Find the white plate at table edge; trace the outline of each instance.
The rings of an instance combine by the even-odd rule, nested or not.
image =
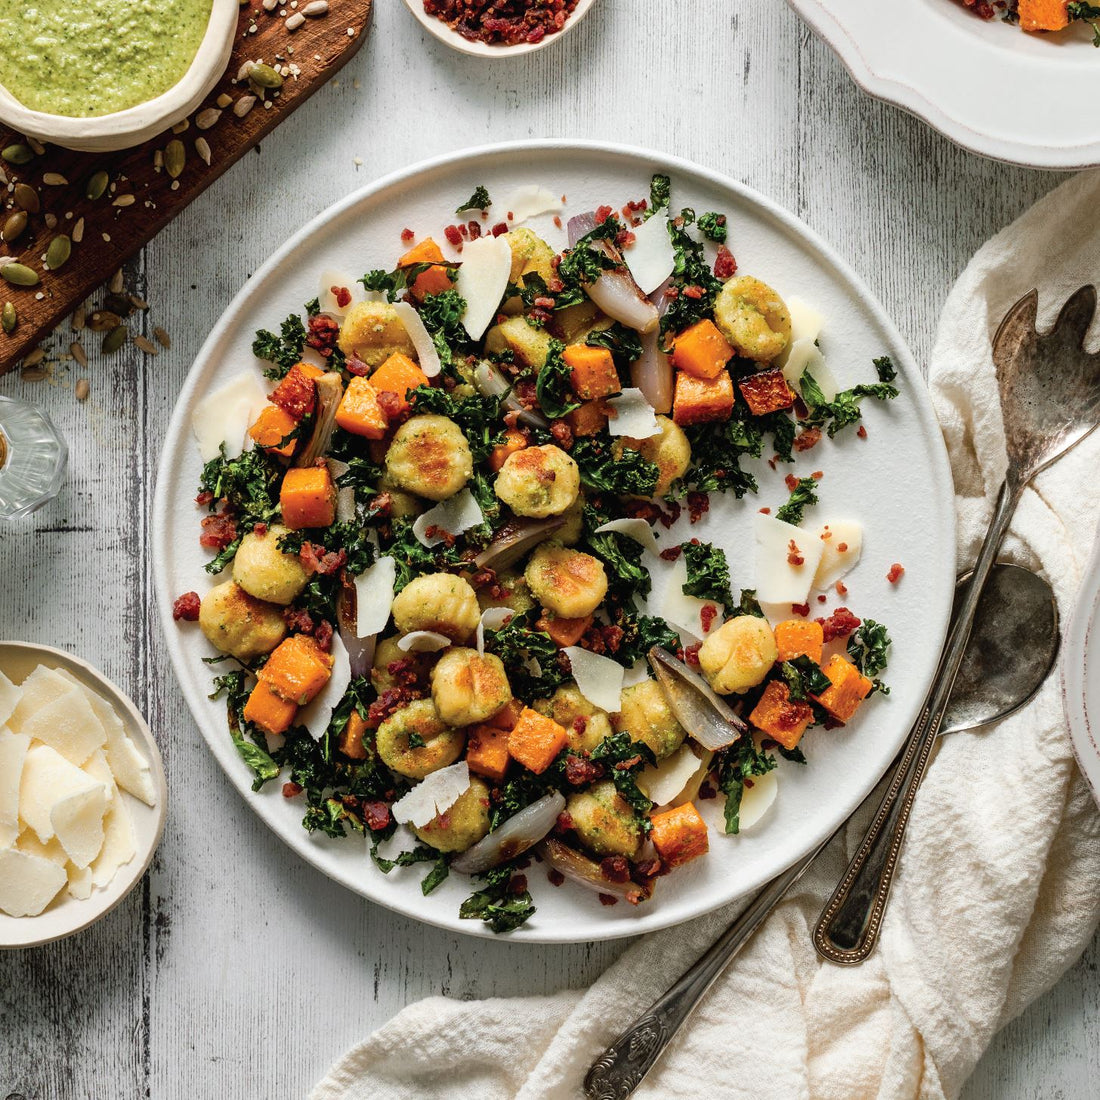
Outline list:
[[[208,336],[183,386],[165,438],[152,513],[152,552],[157,601],[173,666],[181,685],[193,680],[193,695],[183,694],[209,746],[240,794],[284,842],[325,874],[363,896],[402,913],[453,932],[492,937],[491,931],[479,921],[459,919],[456,903],[438,896],[449,884],[423,899],[417,873],[409,887],[397,887],[373,868],[360,845],[362,866],[334,853],[340,845],[359,844],[358,837],[342,841],[307,834],[300,824],[301,806],[291,816],[275,782],[256,795],[251,790],[251,774],[240,760],[225,727],[224,703],[210,703],[197,677],[198,652],[211,653],[171,620],[172,600],[202,581],[202,575],[170,576],[169,560],[197,552],[198,512],[193,510],[194,486],[188,481],[174,498],[169,485],[185,476],[179,466],[195,451],[190,429],[191,409],[230,350],[221,348],[301,306],[297,299],[268,294],[259,316],[254,305],[273,281],[294,279],[295,253],[358,207],[394,197],[400,205],[404,183],[411,193],[419,177],[432,177],[435,196],[440,190],[439,173],[448,176],[433,216],[449,220],[449,194],[505,164],[512,185],[538,182],[554,188],[566,180],[540,177],[534,164],[546,162],[545,172],[580,173],[575,161],[588,160],[591,173],[596,163],[630,181],[628,196],[646,192],[653,171],[671,174],[675,199],[678,185],[719,191],[729,204],[751,208],[748,234],[763,233],[773,248],[797,252],[828,271],[829,286],[876,336],[874,355],[889,352],[898,366],[903,393],[905,428],[915,431],[926,463],[928,512],[919,512],[933,550],[919,565],[926,589],[912,589],[910,613],[922,620],[921,629],[894,664],[913,661],[915,670],[906,685],[896,684],[885,718],[859,747],[874,754],[874,764],[850,779],[850,797],[825,809],[799,802],[814,818],[794,839],[784,834],[765,857],[767,864],[729,886],[728,866],[721,891],[697,892],[686,912],[667,912],[674,903],[672,879],[665,883],[665,910],[650,903],[604,909],[582,888],[568,887],[576,902],[567,919],[543,926],[538,917],[506,939],[514,942],[571,943],[635,935],[683,922],[755,890],[829,836],[871,790],[889,764],[916,716],[936,666],[947,625],[955,580],[953,485],[944,445],[923,381],[904,342],[878,303],[834,251],[792,215],[744,185],[670,155],[596,142],[545,140],[486,146],[437,157],[391,174],[335,204],[295,234],[255,272]],[[322,251],[307,258],[314,284],[322,269],[333,266]],[[173,512],[188,508],[178,545],[172,541]],[[708,860],[715,860],[722,844],[746,839],[715,837]],[[477,887],[460,875],[462,895]],[[399,210],[390,216],[403,223],[408,214]],[[683,879],[700,860],[676,873]],[[225,379],[239,372],[236,358]]]
[[[87,899],[72,898],[64,887],[59,898],[37,916],[16,918],[0,912],[0,950],[34,947],[74,935],[96,922],[116,907],[140,881],[151,861],[162,836],[166,819],[168,797],[162,758],[148,725],[132,700],[91,664],[63,650],[35,643],[0,640],[0,670],[7,671],[6,651],[16,651],[17,659],[33,662],[26,670],[27,675],[36,663],[63,669],[105,698],[115,710],[129,735],[149,761],[157,798],[153,808],[119,788],[119,793],[130,811],[135,843],[135,854],[129,863],[120,867],[111,882],[103,889],[95,889]]]
[[[1100,731],[1100,653],[1097,648],[1100,625],[1100,528],[1098,528],[1094,548],[1084,574],[1073,615],[1065,634],[1061,666],[1062,696],[1074,751],[1082,772],[1096,801],[1100,806],[1100,744],[1096,741]],[[1092,698],[1091,710],[1089,705],[1090,687]]]
[[[963,148],[986,157],[1019,166],[1062,171],[1079,170],[1100,165],[1100,126],[1057,142],[1042,119],[1062,103],[1083,101],[1078,96],[1093,93],[1100,76],[1100,51],[1083,39],[1084,31],[1074,27],[1058,36],[1031,35],[998,20],[985,22],[953,0],[911,0],[867,6],[863,0],[788,0],[789,5],[838,57],[858,86],[870,95],[908,111]],[[1031,98],[1050,109],[1025,123],[1017,118],[1005,129],[1005,115]],[[999,88],[1012,91],[1008,101],[993,93]],[[926,64],[928,56],[936,56],[936,64]]]

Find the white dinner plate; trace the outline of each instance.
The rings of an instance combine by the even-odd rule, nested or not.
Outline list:
[[[1100,75],[1100,51],[1092,46],[1092,30],[1082,22],[1054,35],[1030,34],[998,19],[983,21],[955,0],[790,0],[790,5],[835,52],[860,87],[872,95],[912,112],[962,147],[986,156],[1029,167],[1069,170],[1100,165],[1100,121],[1094,111],[1073,109],[1072,104],[1094,103]]]
[[[1067,633],[1062,658],[1062,678],[1063,700],[1075,753],[1094,796],[1100,805],[1100,529]]]
[[[0,670],[18,685],[40,664],[66,672],[106,699],[121,720],[126,732],[150,765],[150,772],[156,792],[156,804],[151,807],[119,787],[118,796],[124,799],[132,824],[136,851],[130,862],[120,867],[106,888],[95,889],[87,899],[73,898],[65,888],[41,914],[31,917],[13,917],[0,911],[0,948],[24,948],[51,942],[82,931],[114,909],[138,883],[152,859],[163,833],[167,808],[167,791],[162,760],[152,733],[134,703],[100,672],[88,663],[62,650],[32,643],[0,641]]]
[[[755,831],[738,837],[721,836],[717,801],[700,803],[712,824],[710,853],[660,882],[653,899],[637,907],[603,907],[594,895],[569,885],[554,889],[536,863],[527,873],[539,912],[514,937],[536,942],[573,942],[637,934],[690,919],[760,886],[825,839],[862,800],[889,764],[916,715],[937,662],[951,606],[955,566],[952,482],[942,439],[919,373],[891,321],[843,261],[798,220],[752,190],[711,171],[660,154],[595,144],[547,141],[495,146],[432,160],[397,173],[345,199],[300,231],[251,278],[206,340],[181,393],[165,440],[152,521],[157,599],[179,685],[209,746],[248,804],[297,852],[331,877],[374,901],[455,932],[490,934],[481,922],[458,919],[458,904],[473,888],[456,873],[427,899],[420,892],[421,869],[395,870],[385,877],[370,864],[361,838],[335,840],[303,831],[301,801],[285,799],[277,781],[253,795],[249,770],[238,756],[227,730],[224,703],[208,700],[213,670],[200,659],[213,653],[195,624],[172,622],[171,603],[182,593],[211,586],[198,540],[200,513],[194,502],[201,465],[190,431],[191,412],[202,396],[241,372],[260,369],[249,348],[257,327],[277,328],[282,318],[316,295],[322,269],[355,273],[394,266],[405,226],[419,235],[438,233],[477,184],[505,204],[516,186],[539,184],[568,197],[564,216],[645,196],[655,170],[672,175],[674,205],[727,213],[731,245],[742,271],[815,304],[827,317],[820,342],[843,386],[875,379],[871,358],[889,353],[900,371],[901,398],[889,403],[865,402],[866,441],[851,432],[801,455],[795,467],[802,476],[823,468],[817,517],[860,517],[866,525],[863,559],[847,580],[852,610],[887,623],[894,639],[889,697],[874,695],[847,729],[812,732],[805,741],[810,767],[783,763],[778,803]],[[714,495],[711,512],[690,532],[727,548],[735,585],[752,586],[752,517],[758,508],[785,503],[784,468],[773,471],[764,460],[747,465],[760,477],[760,494],[739,502]],[[560,248],[566,237],[546,216],[530,223]],[[907,569],[900,583],[891,586],[885,577],[896,560]],[[244,874],[250,854],[242,849],[237,855]]]

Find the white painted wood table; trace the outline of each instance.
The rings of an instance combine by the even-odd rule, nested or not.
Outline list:
[[[920,361],[926,359],[947,288],[980,244],[1057,183],[1059,177],[1001,166],[961,152],[917,121],[862,96],[832,56],[778,0],[600,0],[587,20],[564,41],[528,58],[487,63],[458,55],[421,33],[398,0],[381,0],[368,44],[339,76],[160,235],[127,274],[130,287],[153,303],[147,320],[170,331],[173,348],[150,360],[132,346],[110,359],[93,353],[87,372],[65,363],[46,380],[0,379],[0,392],[34,399],[48,408],[71,443],[70,479],[59,500],[31,519],[0,530],[0,636],[61,645],[105,668],[143,707],[165,755],[171,796],[167,830],[150,873],[128,901],[92,930],[53,947],[0,955],[0,1094],[47,1100],[81,1098],[301,1097],[339,1054],[414,999],[438,993],[461,998],[534,993],[590,983],[626,945],[528,946],[456,937],[406,920],[348,894],[288,852],[241,801],[210,756],[176,689],[150,593],[148,514],[161,441],[176,394],[206,332],[253,269],[300,224],[352,190],[393,169],[433,154],[494,140],[550,136],[619,140],[679,154],[743,180],[801,216],[844,255],[886,304]],[[999,1036],[964,1093],[968,1100],[1094,1096],[1100,1060],[1100,986],[1097,942],[1057,986]],[[86,403],[73,397],[78,377],[91,380]]]

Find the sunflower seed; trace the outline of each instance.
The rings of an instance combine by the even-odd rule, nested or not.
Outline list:
[[[144,311],[149,308],[149,303],[137,295],[131,294],[129,296],[129,301],[134,308]]]
[[[97,201],[105,192],[109,182],[109,174],[103,170],[98,170],[88,180],[85,189],[86,198],[92,201]]]
[[[197,128],[201,130],[206,130],[212,128],[217,122],[221,116],[222,111],[216,108],[206,108],[196,116],[195,121]]]
[[[20,375],[24,381],[31,382],[39,381],[45,379],[48,373],[46,369],[38,366],[30,368],[24,367]]]
[[[6,218],[0,231],[0,238],[5,242],[10,242],[15,240],[27,229],[28,219],[26,212],[19,210]]]
[[[265,11],[272,12],[278,5],[278,0],[262,0],[262,5]]]
[[[41,363],[45,356],[45,350],[40,347],[36,347],[23,358],[23,368],[32,368]]]
[[[249,73],[249,79],[261,88],[270,89],[276,89],[281,87],[283,83],[283,77],[277,70],[268,65],[262,63],[253,65]]]
[[[88,379],[82,378],[77,381],[75,388],[75,396],[77,400],[82,401],[86,400],[89,395],[90,387]]]
[[[44,221],[48,229],[55,229],[58,223],[56,215],[49,213],[44,214]]]
[[[154,153],[153,159],[154,169],[159,171],[164,165],[164,155],[163,150],[157,149]]]
[[[134,204],[136,200],[136,196],[131,193],[125,193],[119,195],[113,200],[112,205],[116,207],[127,207]]]
[[[81,305],[75,309],[71,319],[70,326],[73,332],[84,330],[86,319],[86,310],[85,306]]]
[[[196,151],[199,156],[208,167],[212,163],[212,152],[208,141],[203,137],[198,137],[195,142],[195,147]]]
[[[217,98],[216,103],[218,107],[224,109],[230,106],[233,101],[231,96],[225,93],[221,93]]]
[[[72,233],[72,239],[74,243],[81,243],[83,239],[85,221],[83,217],[80,217],[74,225]]]
[[[256,95],[246,94],[235,101],[233,108],[233,112],[237,118],[243,118],[252,108],[257,100]]]
[[[13,302],[7,301],[0,312],[0,326],[5,334],[11,334],[17,326],[18,318]]]
[[[15,184],[14,193],[14,200],[20,208],[28,213],[37,213],[40,209],[40,202],[37,190],[25,183]]]
[[[92,313],[88,321],[88,328],[92,331],[97,333],[109,331],[119,326],[121,322],[121,318],[118,315],[106,310],[100,310]]]
[[[33,159],[34,155],[33,151],[28,145],[20,143],[16,143],[7,146],[0,150],[0,156],[10,164],[17,166],[25,165]]]
[[[186,160],[186,150],[182,142],[177,139],[172,139],[165,148],[165,163],[168,174],[175,181],[183,172]]]
[[[154,336],[159,344],[166,349],[171,348],[171,342],[168,333],[161,326],[156,326],[153,330]]]
[[[124,275],[121,268],[115,271],[108,284],[109,293],[116,294],[122,293],[124,286]]]
[[[5,264],[0,270],[0,275],[11,284],[24,287],[32,287],[38,285],[39,279],[37,272],[26,266],[17,262]]]
[[[128,334],[126,327],[122,325],[119,325],[109,331],[103,340],[102,347],[103,352],[107,354],[112,354],[116,352],[125,344]]]
[[[28,135],[26,139],[28,143],[36,154],[41,155],[45,154],[45,147],[40,141]]]
[[[70,352],[74,358],[81,366],[86,368],[88,363],[87,356],[82,344],[78,341],[74,341],[70,346]]]
[[[68,184],[67,178],[62,174],[55,172],[45,172],[43,175],[43,183],[50,186],[64,186]]]
[[[294,31],[303,25],[305,21],[305,16],[300,12],[296,12],[288,17],[285,22],[285,26],[288,31]]]
[[[180,134],[186,131],[189,127],[189,119],[184,118],[172,126],[172,132],[175,134]]]
[[[251,61],[245,61],[240,67],[236,78],[238,83],[242,82],[248,78],[255,63]]]
[[[71,240],[66,234],[59,234],[51,240],[46,252],[46,263],[51,271],[56,271],[64,265],[71,256]]]
[[[158,348],[144,336],[139,334],[134,337],[134,343],[142,352],[148,355],[154,356],[158,354]]]

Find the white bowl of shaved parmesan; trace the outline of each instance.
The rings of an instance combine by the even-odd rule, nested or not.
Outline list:
[[[133,702],[91,665],[59,649],[24,642],[0,642],[0,948],[30,947],[66,937],[84,929],[115,907],[134,887],[146,870],[163,832],[167,793],[161,757],[149,728]]]

